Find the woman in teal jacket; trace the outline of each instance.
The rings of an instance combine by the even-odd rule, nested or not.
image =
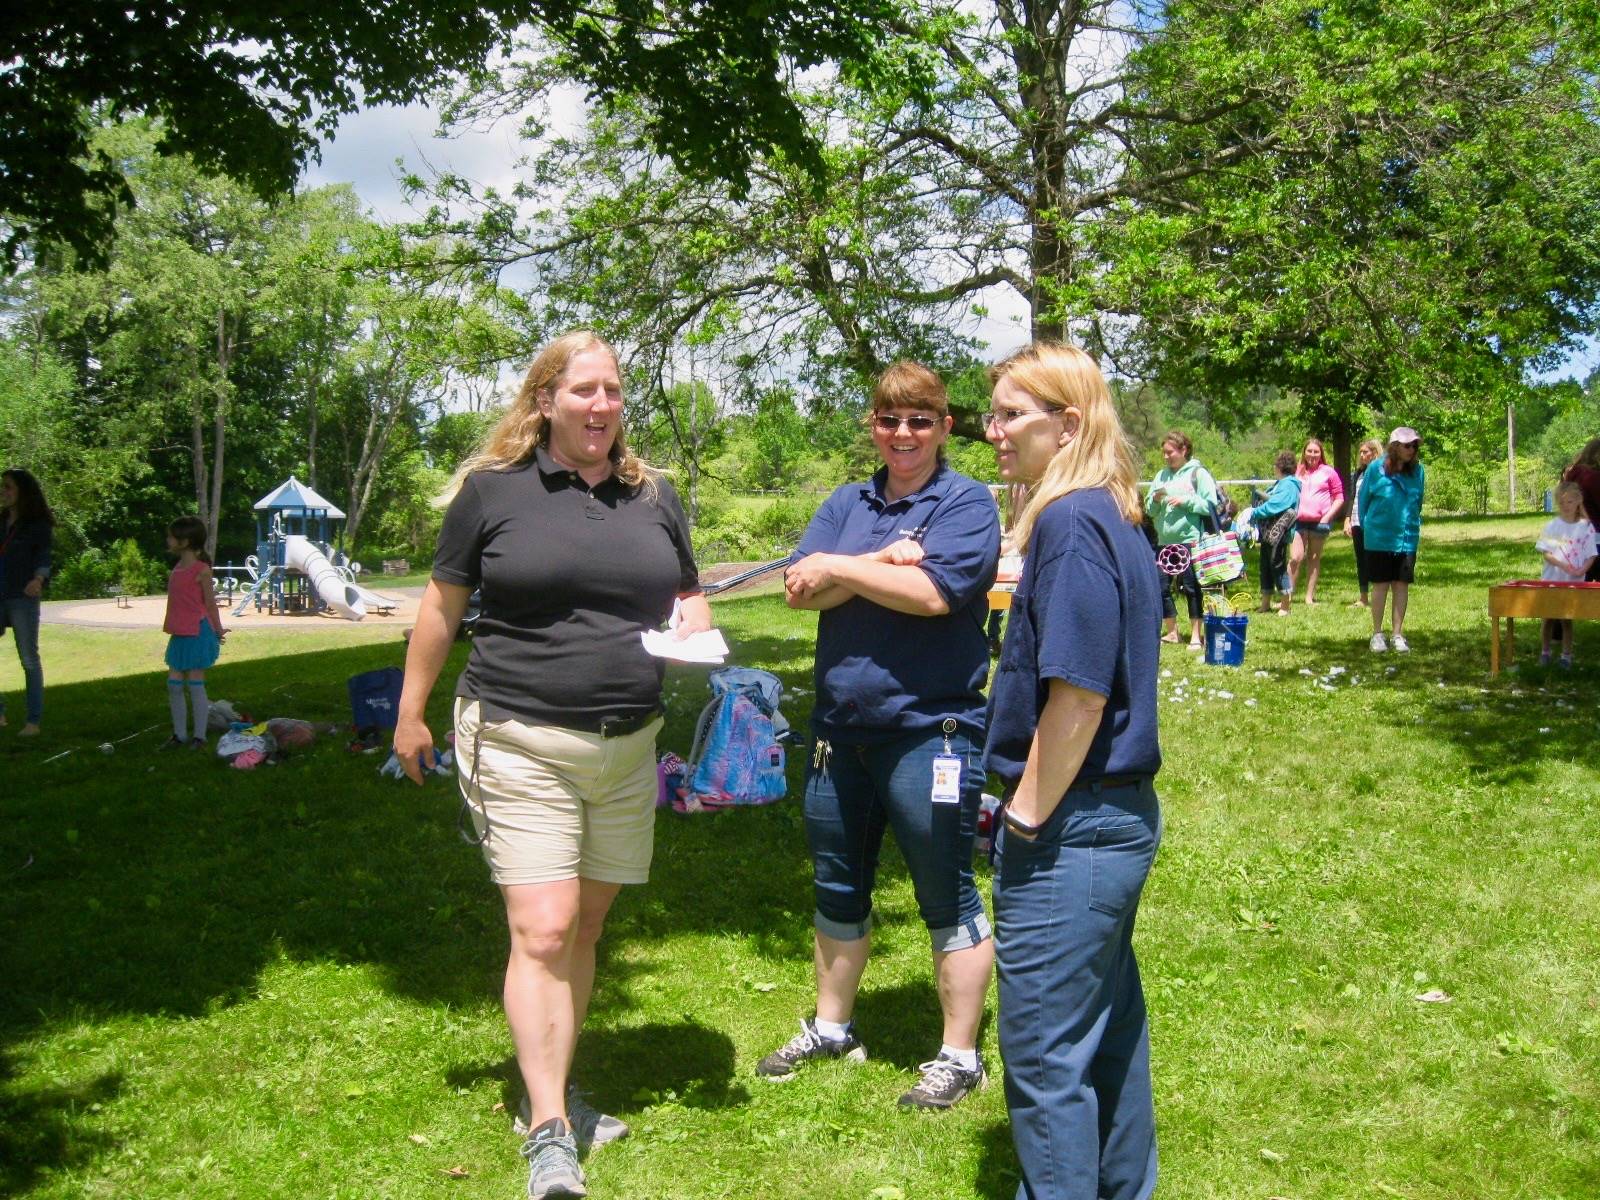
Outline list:
[[[1360,481],[1360,514],[1372,594],[1372,622],[1371,651],[1381,654],[1390,648],[1382,629],[1386,597],[1392,595],[1392,648],[1400,654],[1410,651],[1404,632],[1409,586],[1413,582],[1426,474],[1420,461],[1420,435],[1410,427],[1398,427],[1390,435],[1385,456],[1369,464]]]
[[[1146,500],[1146,508],[1155,528],[1157,548],[1183,543],[1191,549],[1206,530],[1206,519],[1214,513],[1219,497],[1216,483],[1209,472],[1192,456],[1192,443],[1184,433],[1174,430],[1163,437],[1160,450],[1167,465],[1156,475]],[[1191,564],[1180,576],[1168,577],[1162,601],[1164,643],[1177,643],[1180,639],[1176,629],[1176,606],[1170,590],[1174,582],[1185,597],[1191,626],[1190,649],[1202,649],[1202,600],[1200,586]]]

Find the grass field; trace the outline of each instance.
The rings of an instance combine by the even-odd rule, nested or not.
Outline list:
[[[1410,657],[1369,655],[1364,612],[1342,607],[1354,593],[1347,541],[1330,543],[1324,606],[1252,621],[1245,669],[1206,667],[1182,647],[1164,648],[1161,705],[1166,836],[1144,899],[1138,943],[1150,999],[1164,1198],[1591,1199],[1600,1194],[1600,712],[1600,627],[1580,628],[1577,672],[1528,670],[1531,629],[1522,627],[1523,670],[1487,680],[1486,584],[1533,572],[1534,519],[1431,522],[1413,595]],[[506,1112],[519,1096],[497,995],[506,934],[479,857],[455,837],[453,784],[435,779],[423,791],[378,778],[378,762],[328,742],[275,768],[235,773],[204,756],[156,754],[164,729],[96,749],[166,719],[157,635],[45,627],[46,735],[32,744],[0,734],[0,1193],[25,1197],[514,1197],[526,1179]],[[785,1086],[762,1085],[751,1068],[811,1011],[809,870],[794,800],[766,809],[658,820],[655,879],[623,894],[609,928],[577,1071],[602,1105],[633,1123],[634,1137],[596,1153],[587,1164],[594,1197],[1010,1198],[1016,1184],[1000,1086],[941,1116],[897,1112],[892,1102],[939,1040],[925,939],[899,858],[888,853],[874,956],[857,1017],[872,1061],[820,1068]],[[392,631],[334,628],[290,637],[264,630],[232,637],[209,690],[263,714],[346,720],[345,678],[402,658]],[[795,689],[788,715],[806,718],[814,621],[766,597],[719,602],[716,611],[740,662],[772,668]],[[672,669],[663,747],[684,751],[705,693],[702,670]],[[9,645],[0,650],[0,682],[19,717],[19,675]],[[449,701],[442,686],[430,711],[440,731]]]

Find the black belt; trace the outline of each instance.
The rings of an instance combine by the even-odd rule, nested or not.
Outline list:
[[[1112,789],[1141,786],[1151,780],[1154,776],[1139,774],[1109,775],[1088,779],[1080,778],[1074,781],[1067,791],[1089,791],[1093,793]]]
[[[630,716],[605,715],[591,721],[572,722],[571,728],[600,734],[604,739],[625,736],[642,730],[660,716],[660,709],[652,709],[647,712]]]

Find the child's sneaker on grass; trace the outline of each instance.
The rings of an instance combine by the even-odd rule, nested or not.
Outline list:
[[[1409,645],[1405,637],[1400,634],[1393,635],[1393,648],[1396,653],[1409,653]]]
[[[1383,632],[1377,632],[1372,635],[1369,644],[1370,650],[1375,653],[1385,653],[1388,649],[1388,645]]]
[[[854,1033],[853,1025],[845,1038],[838,1040],[828,1039],[817,1032],[813,1019],[804,1019],[802,1023],[802,1031],[781,1048],[764,1057],[755,1068],[757,1075],[770,1081],[786,1081],[793,1078],[797,1067],[809,1061],[842,1058],[855,1063],[866,1062],[867,1055],[863,1045]]]
[[[918,1084],[900,1096],[898,1102],[900,1106],[927,1109],[948,1109],[968,1094],[982,1087],[987,1078],[980,1055],[975,1070],[968,1070],[942,1054],[935,1059],[918,1066],[922,1076]]]
[[[583,1171],[578,1164],[576,1139],[559,1118],[552,1118],[533,1131],[524,1142],[520,1152],[529,1162],[530,1174],[527,1190],[528,1200],[542,1200],[547,1197],[585,1197],[587,1193]]]

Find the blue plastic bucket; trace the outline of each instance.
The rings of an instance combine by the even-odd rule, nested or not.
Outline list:
[[[1205,615],[1204,620],[1205,643],[1204,648],[1204,659],[1207,664],[1238,667],[1243,665],[1247,631],[1248,617],[1243,615],[1228,617]]]

